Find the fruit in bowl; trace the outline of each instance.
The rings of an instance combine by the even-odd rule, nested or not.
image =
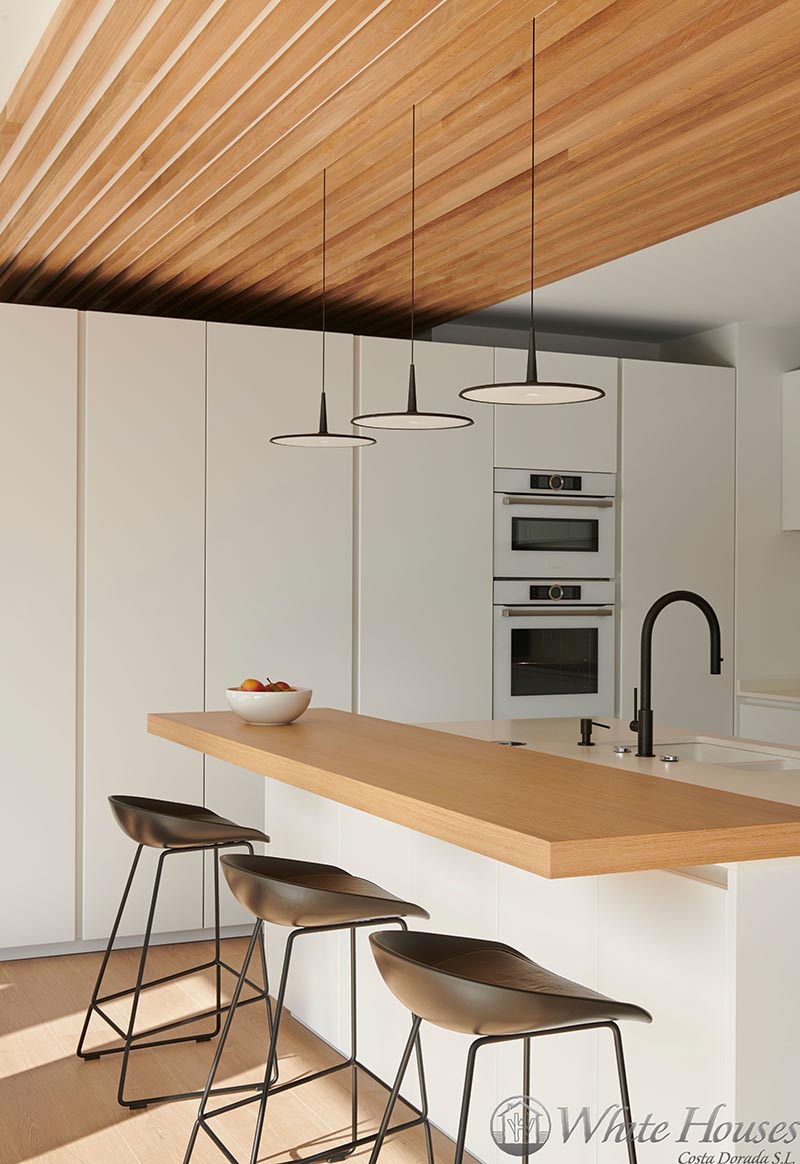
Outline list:
[[[311,700],[312,689],[292,686],[284,681],[273,682],[268,677],[264,683],[257,679],[250,678],[243,681],[239,686],[227,689],[226,696],[229,708],[247,723],[258,725],[286,725],[299,718],[307,708]]]

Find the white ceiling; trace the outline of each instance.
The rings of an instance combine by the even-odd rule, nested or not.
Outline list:
[[[776,326],[800,322],[800,264],[797,251],[800,238],[800,192],[782,198],[536,290],[536,324],[549,331],[659,341],[735,322],[748,322]],[[526,294],[452,322],[493,327],[526,327],[530,297]]]
[[[4,107],[12,90],[38,43],[52,15],[58,6],[59,0],[0,0],[0,110]]]

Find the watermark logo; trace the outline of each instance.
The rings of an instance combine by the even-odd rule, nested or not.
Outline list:
[[[493,1112],[490,1125],[492,1137],[496,1145],[508,1155],[520,1157],[530,1155],[540,1150],[548,1141],[552,1128],[550,1116],[546,1108],[533,1097],[521,1095],[508,1098],[500,1103]]]

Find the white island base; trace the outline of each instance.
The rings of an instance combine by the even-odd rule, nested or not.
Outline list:
[[[653,1014],[653,1025],[622,1024],[634,1120],[669,1125],[669,1132],[644,1130],[638,1160],[689,1164],[692,1157],[711,1153],[716,1164],[765,1151],[767,1164],[784,1164],[795,1154],[791,1130],[776,1126],[800,1118],[797,1055],[800,1050],[800,1005],[794,991],[800,955],[800,857],[729,865],[548,880],[268,778],[267,817],[271,853],[337,864],[429,909],[431,930],[500,939],[559,973],[613,997],[643,1005]],[[553,1117],[553,1132],[541,1158],[578,1162],[626,1160],[624,1143],[601,1139],[610,1117],[601,1122],[601,1133],[584,1142],[582,1108],[595,1124],[619,1100],[611,1037],[605,1032],[538,1038],[532,1045],[532,1092]],[[300,942],[287,1002],[295,1016],[339,1049],[346,1050],[349,1036],[348,938],[326,935]],[[364,933],[359,938],[360,1058],[386,1079],[393,1078],[410,1019],[378,978]],[[575,748],[577,722],[532,720],[437,726],[484,739],[524,739],[538,750],[615,764],[653,765],[630,757],[615,759],[610,744],[631,738],[625,724],[615,723],[612,733],[596,732],[604,747]],[[509,1160],[492,1142],[489,1119],[497,1103],[521,1092],[521,1044],[480,1052],[467,1147],[484,1162]],[[423,1042],[433,1122],[452,1136],[456,1129],[468,1038],[423,1025]],[[748,774],[749,793],[790,802],[789,778],[800,784],[799,772]],[[772,1143],[735,1143],[725,1126],[726,1121],[774,1123]],[[271,927],[268,942],[273,991],[280,971],[286,931]],[[703,1141],[704,1127],[696,1126],[679,1142],[690,1109],[697,1126],[710,1119],[720,1104],[713,1127],[719,1141]],[[726,769],[707,766],[708,783],[725,784]],[[562,1108],[575,1131],[562,1142]],[[743,774],[727,770],[738,791]]]

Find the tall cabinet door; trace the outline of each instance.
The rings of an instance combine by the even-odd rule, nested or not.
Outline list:
[[[117,792],[201,804],[203,800],[203,756],[147,735],[146,715],[154,711],[198,710],[203,704],[205,441],[205,325],[201,322],[90,313],[86,318],[84,455],[85,459],[83,799],[84,816],[83,937],[96,938],[107,935],[135,846],[112,820],[106,797]],[[202,918],[202,861],[197,853],[168,858],[156,922],[161,932],[199,928]],[[122,927],[125,933],[142,933],[155,851],[147,850]]]
[[[4,365],[0,383],[0,467],[2,568],[0,572],[0,637],[4,662],[0,671],[0,706],[2,714],[4,808],[0,863],[0,948],[73,940],[75,936],[75,737],[77,312],[0,303],[0,349]]]
[[[375,431],[379,444],[360,453],[358,559],[358,711],[410,723],[492,718],[492,636],[493,408],[458,398],[464,386],[493,380],[493,349],[436,343],[419,343],[415,354],[420,409],[471,415],[476,423],[468,428],[432,431]],[[360,413],[394,410],[404,407],[407,389],[409,345],[402,341],[370,338],[360,339]]]
[[[580,405],[534,407],[495,406],[495,464],[500,467],[566,471],[615,473],[617,469],[617,402],[618,360],[612,357],[581,354],[541,352],[538,357],[539,375],[542,380],[558,380],[601,388],[606,396]],[[497,348],[495,352],[495,383],[525,380],[527,351]]]
[[[735,370],[728,368],[626,360],[622,361],[621,567],[620,709],[626,717],[632,709],[632,688],[639,683],[639,646],[642,621],[650,605],[664,593],[676,589],[694,590],[708,600],[717,612],[722,632],[723,673],[719,676],[709,676],[709,637],[702,613],[686,604],[677,604],[662,612],[655,629],[653,655],[653,700],[656,724],[731,735],[733,730],[734,676],[733,623],[734,573]]]
[[[352,680],[353,450],[280,447],[270,444],[271,435],[313,431],[318,420],[321,337],[294,330],[212,324],[208,328],[208,455],[206,707],[210,710],[225,709],[225,689],[251,677],[284,681],[313,688],[312,705],[350,709]],[[265,779],[208,757],[206,764],[207,804],[225,814],[258,826],[265,820]],[[327,337],[327,388],[330,427],[347,431],[353,411],[353,337],[334,334]],[[286,789],[286,795],[267,809],[267,827],[276,853],[282,849],[282,818],[295,790]],[[244,920],[245,914],[228,897],[223,908],[225,922]]]

